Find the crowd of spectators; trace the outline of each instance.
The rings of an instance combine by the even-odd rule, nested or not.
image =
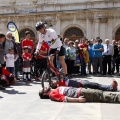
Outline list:
[[[90,40],[83,38],[79,40],[71,41],[69,39],[65,38],[64,41],[64,46],[66,50],[66,57],[65,55],[66,62],[68,69],[68,73],[69,75],[80,74],[82,77],[83,75],[86,76],[87,74],[100,75],[112,75],[116,74],[119,75],[120,54],[120,48],[119,41],[112,40],[112,41],[108,39],[103,40],[99,37],[95,38],[97,39],[92,39]]]
[[[68,77],[72,77],[73,75],[84,76],[85,76],[89,74],[96,75],[112,75],[116,74],[119,75],[120,53],[120,41],[111,40],[107,39],[103,40],[99,37],[98,38],[89,40],[85,38],[80,38],[82,39],[72,41],[67,38],[62,39],[60,35],[59,36],[63,44],[64,49],[65,53],[65,60],[67,67]],[[46,69],[47,65],[47,59],[38,55],[35,56],[34,53],[36,47],[37,41],[35,41],[31,40],[30,32],[26,30],[25,34],[25,38],[20,41],[20,43],[16,43],[14,37],[13,37],[11,32],[7,32],[6,35],[2,34],[1,32],[0,36],[0,63],[9,73],[13,74],[16,79],[19,80],[19,74],[17,73],[21,73],[23,75],[23,79],[24,81],[28,80],[31,81],[30,72],[31,74],[31,63],[34,62],[36,66],[35,65],[34,74],[35,80],[39,80],[39,76],[38,74],[39,68],[42,75],[42,68]],[[43,42],[42,46],[40,50],[40,55],[41,53],[43,57],[46,55],[49,49],[49,46],[48,46]],[[61,65],[58,59],[56,67],[60,68],[62,66]],[[1,72],[0,75],[2,74]]]

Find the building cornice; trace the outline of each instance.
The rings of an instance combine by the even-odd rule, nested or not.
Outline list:
[[[48,0],[44,1],[45,2],[41,2],[38,0],[39,1],[35,0],[31,0],[34,2],[30,2],[28,5],[28,2],[23,3],[21,2],[22,3],[18,2],[20,3],[14,2],[14,1],[8,4],[0,4],[0,15],[4,15],[7,14],[5,15],[12,14],[10,15],[14,14],[15,15],[24,13],[25,14],[24,12],[31,14],[44,13],[44,14],[47,13],[64,12],[81,11],[87,11],[104,10],[119,10],[120,8],[120,1],[116,0],[112,0],[102,1],[104,0],[99,1],[83,2],[74,2],[68,3],[64,2],[62,3],[63,0],[58,3],[47,2]],[[40,0],[42,1],[44,0]],[[50,0],[48,1],[52,1]]]

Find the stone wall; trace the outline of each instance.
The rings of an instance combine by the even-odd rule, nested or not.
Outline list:
[[[109,38],[110,40],[114,39],[116,31],[117,31],[120,26],[120,1],[118,0],[89,0],[60,0],[25,0],[25,2],[22,1],[24,0],[3,0],[5,1],[0,1],[0,31],[4,32],[6,34],[7,30],[6,26],[9,21],[11,21],[15,22],[19,30],[20,31],[26,28],[30,28],[35,34],[38,38],[37,34],[38,34],[35,29],[35,26],[36,22],[41,20],[46,22],[47,20],[48,24],[52,24],[54,29],[56,30],[58,35],[59,34],[64,35],[64,32],[70,27],[79,27],[83,32],[85,37],[89,38],[87,39],[95,38],[99,36],[104,40],[105,38]]]

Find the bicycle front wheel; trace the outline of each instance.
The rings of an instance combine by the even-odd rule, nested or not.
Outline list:
[[[51,87],[51,77],[49,72],[47,71],[49,70],[45,70],[42,75],[41,82],[42,88],[48,87],[46,88]]]

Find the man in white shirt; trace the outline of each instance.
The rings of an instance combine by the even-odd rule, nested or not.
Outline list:
[[[107,39],[106,38],[104,46],[103,59],[103,75],[106,75],[107,73],[107,64],[108,66],[108,74],[111,75],[111,59],[114,54],[114,50],[112,44],[111,46],[110,41],[111,40]]]
[[[40,32],[39,37],[39,41],[36,48],[36,53],[38,53],[40,49],[43,42],[46,42],[50,47],[49,56],[50,54],[50,63],[53,67],[54,66],[53,62],[54,58],[53,54],[58,54],[59,58],[61,64],[63,69],[64,69],[65,74],[67,74],[67,68],[64,58],[65,55],[63,45],[62,47],[62,43],[58,37],[55,31],[56,30],[50,29],[52,28],[46,29],[45,24],[44,22],[37,22],[36,26],[36,30]]]

